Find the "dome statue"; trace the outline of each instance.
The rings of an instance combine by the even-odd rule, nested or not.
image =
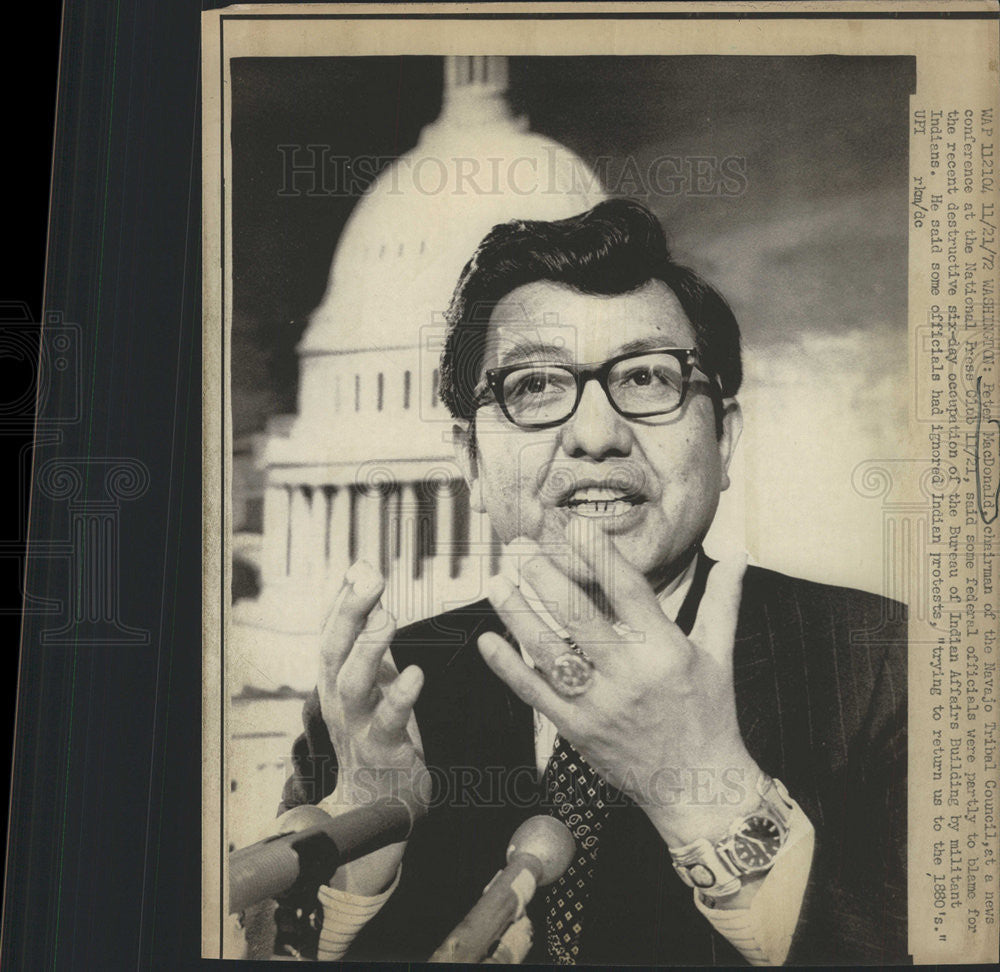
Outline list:
[[[528,130],[527,119],[513,116],[507,103],[507,58],[447,56],[441,115],[423,129],[416,146],[383,169],[356,205],[338,241],[324,297],[313,313],[297,349],[300,359],[298,412],[285,428],[269,437],[264,450],[266,473],[260,597],[255,601],[239,601],[235,614],[237,625],[274,632],[315,632],[322,588],[353,560],[364,555],[387,574],[392,609],[402,624],[441,611],[442,598],[479,597],[482,581],[498,567],[500,550],[487,524],[471,512],[450,444],[451,421],[437,397],[438,359],[444,335],[444,315],[460,273],[479,241],[494,225],[513,219],[560,219],[584,211],[604,197],[598,178],[577,156],[553,140]],[[305,679],[313,678],[314,658],[305,669]],[[257,669],[269,663],[254,652]],[[292,685],[290,669],[280,680]],[[243,642],[257,644],[257,634]]]

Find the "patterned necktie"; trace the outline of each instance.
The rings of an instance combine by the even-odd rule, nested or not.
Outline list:
[[[595,872],[598,849],[598,836],[608,818],[612,806],[635,806],[619,791],[609,786],[568,742],[557,736],[554,749],[545,771],[545,794],[549,813],[563,821],[569,828],[577,843],[579,854],[561,878],[548,887],[545,898],[546,942],[549,961],[560,965],[576,964],[579,953],[583,911]],[[708,573],[713,563],[699,552],[692,581],[676,618],[676,624],[686,636],[690,633],[705,586]]]
[[[550,961],[560,965],[575,965],[579,951],[583,912],[594,875],[599,845],[598,836],[609,814],[609,796],[612,791],[573,747],[561,737],[557,737],[554,752],[547,765],[545,776],[546,797],[550,813],[567,825],[576,840],[579,853],[562,877],[548,887],[545,902],[547,951]]]

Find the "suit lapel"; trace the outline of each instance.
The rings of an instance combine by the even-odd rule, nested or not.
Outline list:
[[[742,736],[749,752],[765,771],[779,775],[780,742],[774,735],[774,715],[781,712],[774,666],[773,633],[768,624],[765,606],[755,593],[757,586],[753,582],[756,571],[748,567],[738,619],[734,648],[734,679],[738,721]]]
[[[739,726],[748,750],[757,761],[773,762],[773,740],[768,740],[767,725],[778,704],[777,688],[775,683],[771,632],[768,626],[764,606],[756,594],[755,568],[748,567],[744,582],[734,645],[734,685]],[[690,634],[705,590],[708,574],[716,562],[701,551],[691,587],[677,617],[677,624],[686,634]]]
[[[460,767],[471,771],[512,772],[522,767],[535,765],[532,711],[484,662],[476,646],[477,637],[485,632],[495,632],[514,642],[486,600],[472,606],[460,616],[461,636],[460,648],[450,645],[434,650],[434,657],[422,652],[427,675],[426,684],[415,708],[427,765],[443,768]],[[397,656],[397,665],[404,663],[404,658]]]

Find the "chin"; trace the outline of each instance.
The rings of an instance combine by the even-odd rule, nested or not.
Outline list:
[[[688,554],[692,548],[687,546],[680,552],[673,549],[651,549],[649,542],[642,537],[633,540],[617,541],[616,546],[621,556],[637,570],[641,572],[654,590],[658,591],[688,564]]]
[[[587,584],[593,581],[594,575],[589,565],[577,554],[572,550],[562,534],[558,534],[548,542],[544,536],[539,542],[549,557],[574,581],[580,584]]]

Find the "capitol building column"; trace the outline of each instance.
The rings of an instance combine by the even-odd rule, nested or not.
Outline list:
[[[420,535],[422,510],[415,484],[410,481],[397,486],[389,506],[390,554],[388,580],[394,615],[401,621],[421,617],[420,608],[427,600],[424,593],[425,577],[418,577],[420,554]]]
[[[407,578],[401,576],[400,563],[403,541],[402,533],[404,525],[400,522],[401,500],[401,485],[383,487],[383,535],[382,546],[384,569],[387,589],[396,587],[402,579],[405,583]]]
[[[329,500],[328,539],[329,552],[327,569],[330,582],[334,583],[342,578],[350,564],[350,537],[352,502],[350,487],[343,485],[334,488]]]
[[[261,571],[263,584],[281,583],[286,579],[288,563],[289,499],[287,487],[279,484],[267,484],[264,493],[262,555]]]
[[[377,569],[381,569],[381,557],[383,540],[382,529],[383,518],[382,514],[383,498],[381,489],[376,486],[357,487],[355,494],[355,513],[354,518],[357,540],[356,560],[365,560]]]
[[[439,482],[434,493],[435,529],[433,558],[431,564],[431,580],[433,596],[437,599],[443,595],[447,590],[452,578],[452,565],[457,553],[455,547],[456,481]]]
[[[317,588],[322,589],[325,579],[327,567],[326,552],[328,522],[329,518],[329,498],[326,488],[314,485],[312,492],[309,518],[310,522],[309,549],[307,555],[309,573]]]
[[[297,484],[291,488],[290,503],[290,531],[289,574],[294,582],[303,582],[311,573],[310,556],[312,552],[312,534],[313,524],[311,514],[311,505],[304,486]]]

